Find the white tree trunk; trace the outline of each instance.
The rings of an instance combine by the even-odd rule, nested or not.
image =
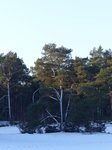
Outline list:
[[[60,129],[62,132],[63,128],[63,111],[62,107],[63,109],[62,103],[63,93],[63,89],[61,89],[61,93],[60,102],[60,114],[61,120]]]
[[[70,105],[70,100],[71,102],[70,97],[69,95],[69,98],[66,110],[65,115],[65,123],[64,128],[66,128],[67,119],[69,107]],[[72,94],[72,84],[71,87],[70,94]]]
[[[63,106],[62,102],[63,96],[63,89],[61,87],[61,94],[59,94],[59,93],[55,88],[51,87],[49,88],[52,88],[54,90],[57,96],[57,99],[51,96],[49,97],[51,98],[59,101],[60,103],[60,119],[61,117],[60,126],[60,130],[63,131]]]
[[[10,98],[10,86],[8,82],[8,101],[9,113],[9,120],[11,123],[11,111]]]
[[[34,92],[32,96],[32,102],[34,105],[35,100],[34,97],[36,92],[38,92],[40,88],[39,88],[35,91]]]
[[[70,98],[69,98],[66,111],[65,116],[65,125],[66,127],[66,122],[68,114],[68,112],[70,104]]]

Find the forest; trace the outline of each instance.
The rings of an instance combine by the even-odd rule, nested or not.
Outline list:
[[[18,57],[17,54],[10,51],[5,55],[0,53],[0,121],[8,120],[12,123],[18,121],[20,124],[20,128],[26,132],[35,132],[36,128],[48,125],[56,124],[59,128],[60,131],[68,131],[66,130],[74,131],[75,127],[85,126],[89,126],[91,122],[95,123],[108,121],[112,119],[112,53],[111,49],[105,50],[100,46],[90,51],[89,57],[83,58],[78,57],[72,58],[72,49],[69,49],[62,46],[58,47],[53,43],[49,44],[45,44],[42,51],[42,57],[37,59],[34,66],[29,69],[25,65],[23,60]]]

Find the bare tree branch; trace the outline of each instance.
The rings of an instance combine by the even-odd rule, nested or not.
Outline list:
[[[49,87],[51,88],[55,91],[57,96],[58,100],[60,100],[60,97],[59,92],[53,87]]]
[[[43,122],[47,119],[52,117],[51,116],[47,116],[47,117],[41,120],[40,122]]]
[[[6,90],[1,87],[1,86],[0,84],[0,89],[6,92]]]
[[[58,99],[51,96],[49,96],[50,98],[54,100],[59,101]]]
[[[9,88],[11,89],[15,87],[16,85],[20,83],[19,80],[16,84]]]
[[[4,110],[8,108],[9,107],[4,107],[1,114],[0,115],[1,117],[2,115],[6,110]]]
[[[46,109],[47,112],[58,125],[60,123],[56,120],[58,119],[55,119],[53,115]]]
[[[1,98],[0,99],[1,100],[9,95],[5,95]]]
[[[45,95],[46,96],[42,96],[37,102],[37,105],[40,101],[40,100],[44,98],[45,97],[47,96]]]

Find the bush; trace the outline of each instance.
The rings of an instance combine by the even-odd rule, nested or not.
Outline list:
[[[20,131],[22,134],[27,133],[32,134],[36,132],[37,131],[33,128],[29,127],[28,123],[19,123],[18,127]]]
[[[91,133],[98,132],[104,132],[106,128],[104,123],[100,122],[95,123],[89,122],[91,123],[86,124],[83,126],[74,126],[73,123],[69,122],[71,123],[67,123],[65,130],[65,132],[76,132],[83,133],[87,132]]]
[[[60,132],[60,128],[59,125],[55,124],[50,124],[52,125],[47,125],[46,128],[45,132],[48,133]]]
[[[72,122],[68,122],[70,123],[67,123],[65,128],[64,131],[67,132],[74,132],[75,130],[74,126]]]
[[[29,134],[34,133],[35,133],[37,129],[37,128],[40,124],[40,119],[42,115],[42,109],[44,109],[44,107],[41,103],[41,105],[39,105],[36,103],[37,104],[32,104],[28,106],[27,111],[26,118],[25,122],[23,122],[19,123],[19,128],[21,133],[31,133]]]
[[[106,128],[104,123],[100,122],[96,123],[91,123],[85,126],[85,132],[92,132],[90,133],[95,132],[104,132]]]

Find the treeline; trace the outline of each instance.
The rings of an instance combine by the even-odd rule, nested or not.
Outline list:
[[[43,48],[42,57],[37,59],[33,68],[32,66],[30,72],[22,60],[23,59],[18,58],[17,54],[10,52],[6,55],[2,54],[0,56],[0,120],[21,121],[25,123],[26,128],[35,130],[39,126],[43,126],[54,123],[59,124],[61,130],[67,130],[68,126],[73,127],[77,126],[86,125],[86,126],[91,122],[95,122],[102,121],[111,120],[112,106],[112,50],[103,50],[100,45],[98,49],[94,48],[90,53],[90,57],[84,58],[77,57],[76,56],[74,60],[71,55],[73,49],[68,49],[64,47],[59,47],[57,48],[55,44],[46,44]]]

